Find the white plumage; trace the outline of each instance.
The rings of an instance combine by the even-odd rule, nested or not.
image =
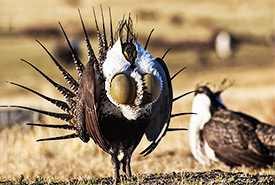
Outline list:
[[[217,161],[217,158],[216,158],[213,150],[209,147],[207,143],[203,144],[201,143],[200,132],[203,128],[205,124],[206,123],[210,120],[211,116],[210,110],[211,102],[210,98],[205,94],[197,94],[194,99],[193,101],[192,108],[192,112],[197,113],[193,115],[192,115],[190,120],[189,127],[189,141],[191,149],[191,151],[195,159],[197,159],[200,163],[204,165],[208,165],[212,163],[212,161]]]
[[[156,68],[156,62],[149,52],[145,50],[138,42],[137,45],[137,51],[138,55],[135,64],[136,68],[134,70],[130,67],[130,63],[126,60],[122,53],[121,42],[119,38],[116,43],[108,50],[107,55],[102,67],[104,77],[106,78],[105,85],[105,91],[106,89],[108,99],[115,105],[119,107],[124,117],[125,117],[129,120],[136,120],[145,110],[146,112],[150,111],[152,103],[154,103],[158,98],[154,101],[146,105],[142,105],[143,91],[143,86],[142,75],[147,74],[152,74],[156,76],[159,80],[161,84],[161,92],[162,90],[162,79],[158,72]],[[134,79],[137,87],[136,97],[134,101],[134,105],[125,105],[117,103],[112,97],[110,91],[111,83],[114,76],[121,73],[123,73],[128,75]],[[114,65],[114,61],[117,63]]]

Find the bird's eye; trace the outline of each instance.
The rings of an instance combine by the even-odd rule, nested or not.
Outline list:
[[[123,53],[126,59],[129,60],[129,57],[127,52],[125,50]]]
[[[143,98],[142,100],[143,104],[147,104],[152,102],[156,100],[159,96],[161,91],[161,85],[160,81],[155,75],[151,74],[145,74],[143,77],[144,89]]]
[[[129,105],[133,103],[135,99],[136,95],[136,86],[134,81],[130,76],[120,73],[122,74],[118,74],[112,79],[111,83],[110,92],[112,97],[117,103],[122,104]]]

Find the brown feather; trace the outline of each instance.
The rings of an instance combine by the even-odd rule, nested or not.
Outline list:
[[[255,125],[245,118],[234,112],[227,110],[223,108],[219,108],[219,109],[215,111],[211,118],[205,125],[203,131],[203,137],[207,142],[211,148],[215,151],[216,156],[227,164],[232,166],[236,165],[257,166],[264,166],[268,164],[272,164],[274,159],[269,154],[269,152],[265,145],[259,140],[255,131]]]
[[[95,143],[99,145],[103,150],[107,152],[109,149],[109,144],[108,142],[101,133],[97,116],[96,106],[95,91],[95,72],[93,66],[93,62],[89,62],[85,68],[81,82],[81,87],[79,95],[79,100],[78,107],[82,107],[84,108],[79,111],[83,111],[83,115],[84,115],[82,122],[77,124],[82,124],[84,123],[84,125],[80,125],[81,129],[87,130],[88,135],[93,139]]]

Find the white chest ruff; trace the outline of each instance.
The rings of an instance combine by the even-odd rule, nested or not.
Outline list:
[[[214,151],[211,149],[206,141],[201,141],[200,136],[200,132],[203,128],[206,123],[210,120],[211,116],[210,110],[211,102],[208,96],[204,94],[199,94],[197,95],[196,95],[193,101],[192,108],[192,112],[196,113],[196,115],[192,115],[190,120],[189,127],[189,139],[192,155],[193,153],[194,158],[204,165],[208,165],[212,163],[212,161],[216,161],[218,159],[216,159]]]
[[[138,42],[137,45],[137,49],[138,55],[135,64],[136,68],[134,70],[130,68],[130,64],[125,58],[122,53],[121,43],[119,38],[118,41],[114,44],[112,48],[108,50],[106,59],[103,64],[102,68],[103,70],[103,74],[105,78],[105,88],[108,99],[116,106],[120,109],[124,117],[130,120],[135,120],[139,117],[144,113],[150,113],[151,107],[154,102],[142,106],[143,90],[143,85],[142,76],[145,74],[152,74],[156,76],[160,80],[161,84],[161,93],[162,91],[162,79],[157,70],[155,62],[153,58],[148,51],[144,50]],[[119,73],[123,73],[128,75],[135,81],[136,85],[136,97],[132,105],[125,105],[117,103],[112,97],[110,91],[111,84],[113,77]]]

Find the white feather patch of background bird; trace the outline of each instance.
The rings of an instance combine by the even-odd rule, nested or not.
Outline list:
[[[210,119],[211,118],[210,109],[211,102],[208,96],[204,94],[197,94],[194,98],[192,106],[192,112],[197,113],[193,115],[192,115],[190,119],[189,128],[189,136],[191,151],[194,157],[195,158],[202,164],[206,164],[210,163],[207,160],[206,154],[205,154],[201,144],[200,143],[199,133],[202,128],[203,128],[205,123],[207,123]]]

